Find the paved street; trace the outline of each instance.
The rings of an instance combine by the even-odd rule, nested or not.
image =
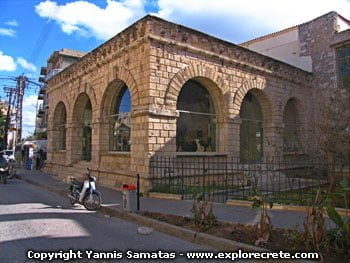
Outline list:
[[[27,260],[26,255],[27,250],[44,251],[55,251],[59,250],[68,251],[69,249],[78,250],[94,249],[100,251],[126,251],[130,249],[134,251],[155,251],[159,249],[165,251],[176,251],[205,250],[201,246],[153,231],[150,235],[140,235],[136,233],[139,226],[119,219],[106,216],[98,212],[89,212],[79,205],[71,207],[68,200],[58,195],[51,193],[22,181],[15,179],[10,181],[7,185],[0,185],[0,262],[37,262]]]

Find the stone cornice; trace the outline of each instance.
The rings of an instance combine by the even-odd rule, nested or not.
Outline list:
[[[311,80],[312,73],[307,72],[288,64],[254,52],[244,48],[245,50],[241,53],[248,53],[244,56],[237,55],[237,51],[235,49],[239,47],[232,44],[231,50],[228,46],[226,52],[217,52],[209,51],[208,48],[200,48],[193,45],[184,43],[159,36],[150,34],[147,38],[154,42],[176,47],[180,49],[204,56],[213,59],[213,58],[225,63],[235,65],[243,70],[247,68],[253,70],[289,81],[298,84],[304,84],[310,82]],[[257,59],[260,63],[255,63]]]
[[[148,27],[147,23],[148,19],[145,17],[132,25],[109,40],[93,50],[78,60],[77,62],[66,68],[56,75],[49,80],[48,81],[49,86],[61,85],[67,82],[72,81],[89,73],[96,69],[96,68],[109,62],[113,59],[117,57],[124,52],[126,52],[130,49],[134,48],[139,45],[146,40],[147,27]]]
[[[249,69],[280,78],[296,83],[301,84],[309,83],[312,78],[312,74],[295,67],[288,64],[255,52],[245,48],[192,29],[166,21],[162,19],[148,15],[135,23],[109,40],[81,58],[75,63],[65,69],[50,79],[48,83],[51,88],[73,81],[95,70],[99,67],[110,62],[114,59],[145,42],[153,43],[156,42],[172,46],[219,61],[223,64],[233,65],[242,69]]]

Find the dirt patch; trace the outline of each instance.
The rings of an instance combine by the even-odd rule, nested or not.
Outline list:
[[[256,238],[257,240],[258,227],[254,225],[248,225],[218,222],[218,224],[210,229],[205,231],[195,225],[193,218],[152,212],[142,212],[141,214],[150,218],[199,232],[204,232],[215,236],[248,244],[254,245]],[[271,251],[298,252],[316,252],[307,249],[303,243],[297,238],[303,235],[301,231],[281,229],[271,229],[269,242],[263,247]],[[322,251],[323,262],[337,263],[342,262],[349,262],[349,255],[341,252],[330,249],[327,251]]]

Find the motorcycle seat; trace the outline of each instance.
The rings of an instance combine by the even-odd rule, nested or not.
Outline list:
[[[83,183],[75,179],[73,180],[73,184],[79,188],[83,187]]]

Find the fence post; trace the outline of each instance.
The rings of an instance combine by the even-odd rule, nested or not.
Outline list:
[[[140,176],[141,175],[137,174],[137,211],[141,210],[140,209]]]

